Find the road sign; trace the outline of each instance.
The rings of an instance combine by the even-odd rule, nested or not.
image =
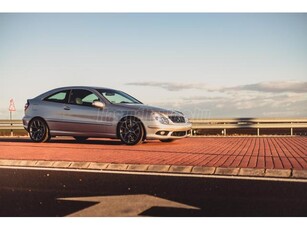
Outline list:
[[[15,105],[14,104],[14,100],[12,99],[10,99],[9,111],[12,112],[16,111]]]

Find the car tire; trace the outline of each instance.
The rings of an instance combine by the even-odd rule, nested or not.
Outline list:
[[[125,117],[119,122],[118,127],[118,136],[122,142],[123,143],[127,145],[134,145],[142,143],[142,142],[144,138],[144,129],[142,124],[140,120],[134,117]]]
[[[35,142],[45,142],[49,140],[50,140],[51,137],[49,132],[49,128],[47,124],[43,119],[39,118],[35,118],[30,121],[28,129],[31,140]]]
[[[75,140],[78,142],[83,142],[87,140],[88,138],[89,137],[78,136],[74,136]]]
[[[160,141],[166,143],[173,142],[176,140],[174,139],[160,139]]]

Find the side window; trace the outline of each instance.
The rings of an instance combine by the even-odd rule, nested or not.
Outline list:
[[[102,92],[102,95],[109,101],[114,104],[123,103],[135,103],[132,100],[116,92],[111,92],[105,91],[107,92]]]
[[[92,93],[88,95],[82,99],[82,102],[92,103],[90,104],[94,103],[93,102],[98,100],[99,102],[99,98],[93,93]]]
[[[87,90],[75,89],[76,90],[72,90],[69,101],[70,104],[80,105],[87,106],[92,106],[93,101],[99,101],[99,98],[93,93],[92,92]]]
[[[69,92],[69,90],[63,90],[65,91],[61,91],[53,94],[49,96],[44,99],[46,101],[61,103],[66,103],[68,98]]]

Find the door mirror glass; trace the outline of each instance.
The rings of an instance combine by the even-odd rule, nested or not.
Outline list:
[[[105,106],[105,104],[103,102],[99,101],[95,101],[92,103],[92,107],[93,106],[97,108],[103,109]]]

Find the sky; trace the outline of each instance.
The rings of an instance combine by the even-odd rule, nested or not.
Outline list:
[[[18,119],[22,118],[24,105],[27,100],[53,88],[74,85],[98,86],[119,89],[128,93],[146,104],[183,111],[190,118],[272,117],[307,117],[307,13],[61,13],[0,13],[0,119],[9,119],[9,99],[14,98],[17,111],[13,113],[13,118]]]

